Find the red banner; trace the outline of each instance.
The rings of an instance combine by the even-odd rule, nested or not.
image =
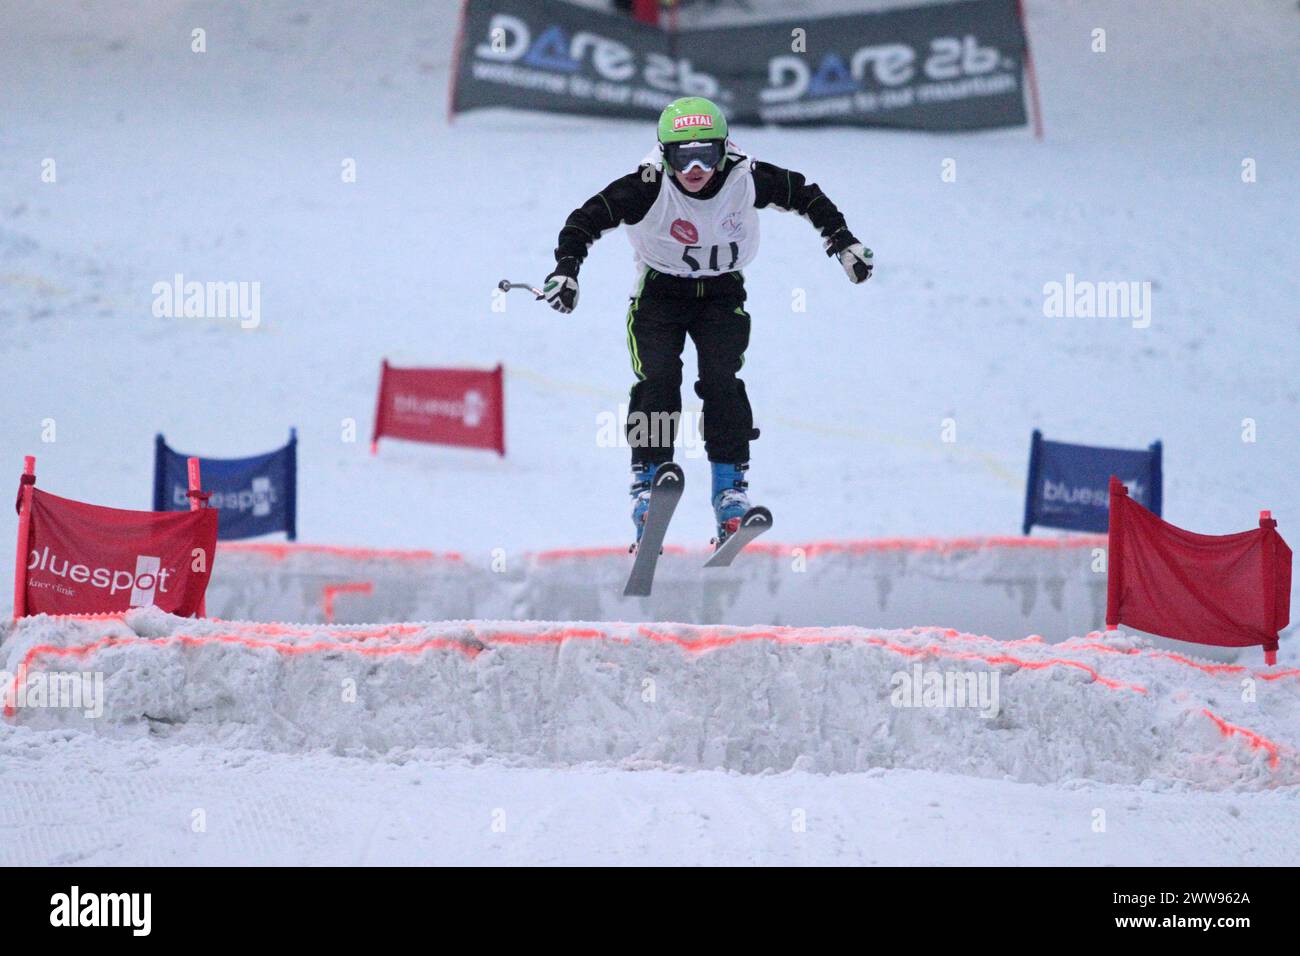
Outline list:
[[[1269,664],[1275,659],[1279,631],[1289,624],[1292,552],[1276,530],[1276,521],[1264,515],[1257,530],[1218,536],[1194,534],[1167,523],[1130,498],[1124,485],[1114,476],[1110,481],[1107,626],[1113,628],[1121,623],[1141,631],[1190,642],[1221,646],[1263,646]]]
[[[381,436],[438,444],[489,449],[504,455],[504,398],[502,365],[490,371],[457,369],[395,368],[383,362],[372,442],[372,452]]]
[[[210,576],[217,538],[218,512],[214,509],[165,513],[132,511],[101,507],[59,497],[34,488],[30,489],[30,511],[25,541],[19,541],[19,553],[27,555],[25,565],[16,571],[25,577],[25,588],[18,589],[25,606],[15,611],[26,615],[119,612],[132,607],[152,605],[175,615],[192,616],[199,613]]]

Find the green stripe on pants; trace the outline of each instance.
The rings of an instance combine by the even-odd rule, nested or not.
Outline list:
[[[629,354],[634,374],[639,381],[645,378],[643,371],[633,327],[634,319],[645,284],[648,270],[642,276],[637,288],[637,292],[630,305],[627,317],[627,339]]]

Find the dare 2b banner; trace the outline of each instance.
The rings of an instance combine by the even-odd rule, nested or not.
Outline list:
[[[1162,510],[1162,443],[1156,440],[1147,450],[1129,450],[1070,444],[1043,439],[1041,432],[1036,429],[1032,435],[1023,533],[1028,534],[1034,525],[1081,531],[1104,533],[1108,530],[1110,493],[1109,482],[1112,475],[1118,477],[1131,498],[1158,517]]]
[[[500,106],[601,116],[654,119],[668,102],[680,96],[697,95],[716,100],[733,123],[866,125],[938,130],[962,130],[1026,124],[1022,79],[1027,43],[1016,0],[964,0],[868,13],[670,32],[621,16],[555,0],[466,0],[450,104],[453,112]]]
[[[240,459],[200,458],[200,467],[209,508],[219,515],[218,537],[222,540],[236,540],[283,531],[291,541],[296,539],[296,431],[291,430],[288,444],[270,453]],[[163,435],[156,436],[153,505],[155,511],[186,511],[190,508],[187,474],[187,456],[168,447]]]

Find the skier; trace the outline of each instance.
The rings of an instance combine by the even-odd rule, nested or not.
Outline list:
[[[712,475],[712,503],[717,525],[716,543],[720,548],[750,508],[745,473],[749,466],[751,441],[759,438],[743,381],[736,376],[743,364],[751,326],[742,271],[758,252],[759,232],[756,210],[770,205],[805,216],[821,234],[828,256],[837,257],[852,283],[862,283],[872,275],[872,253],[853,236],[836,206],[801,174],[746,156],[729,140],[726,118],[713,101],[689,96],[670,103],[658,121],[658,146],[634,171],[618,179],[569,214],[555,250],[556,266],[543,285],[543,296],[556,311],[569,314],[578,304],[578,272],[594,240],[619,225],[628,226],[638,274],[626,320],[627,344],[636,381],[631,390],[627,432],[632,451],[632,515],[638,543],[644,529],[655,473],[674,456],[672,445],[681,409],[682,354],[687,334],[694,342],[699,363],[695,392],[703,402],[702,431]],[[644,424],[668,422],[667,444],[659,441],[661,430]]]

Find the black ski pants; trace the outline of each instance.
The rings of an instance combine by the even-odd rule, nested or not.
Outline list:
[[[626,428],[634,466],[670,462],[682,408],[683,350],[688,335],[697,351],[698,369],[695,391],[703,404],[701,433],[710,462],[738,464],[749,462],[749,442],[758,437],[744,382],[736,376],[742,367],[750,333],[750,317],[744,308],[745,292],[738,272],[704,280],[689,280],[649,271],[637,296],[632,299],[627,318],[627,342],[636,383],[632,386]]]

